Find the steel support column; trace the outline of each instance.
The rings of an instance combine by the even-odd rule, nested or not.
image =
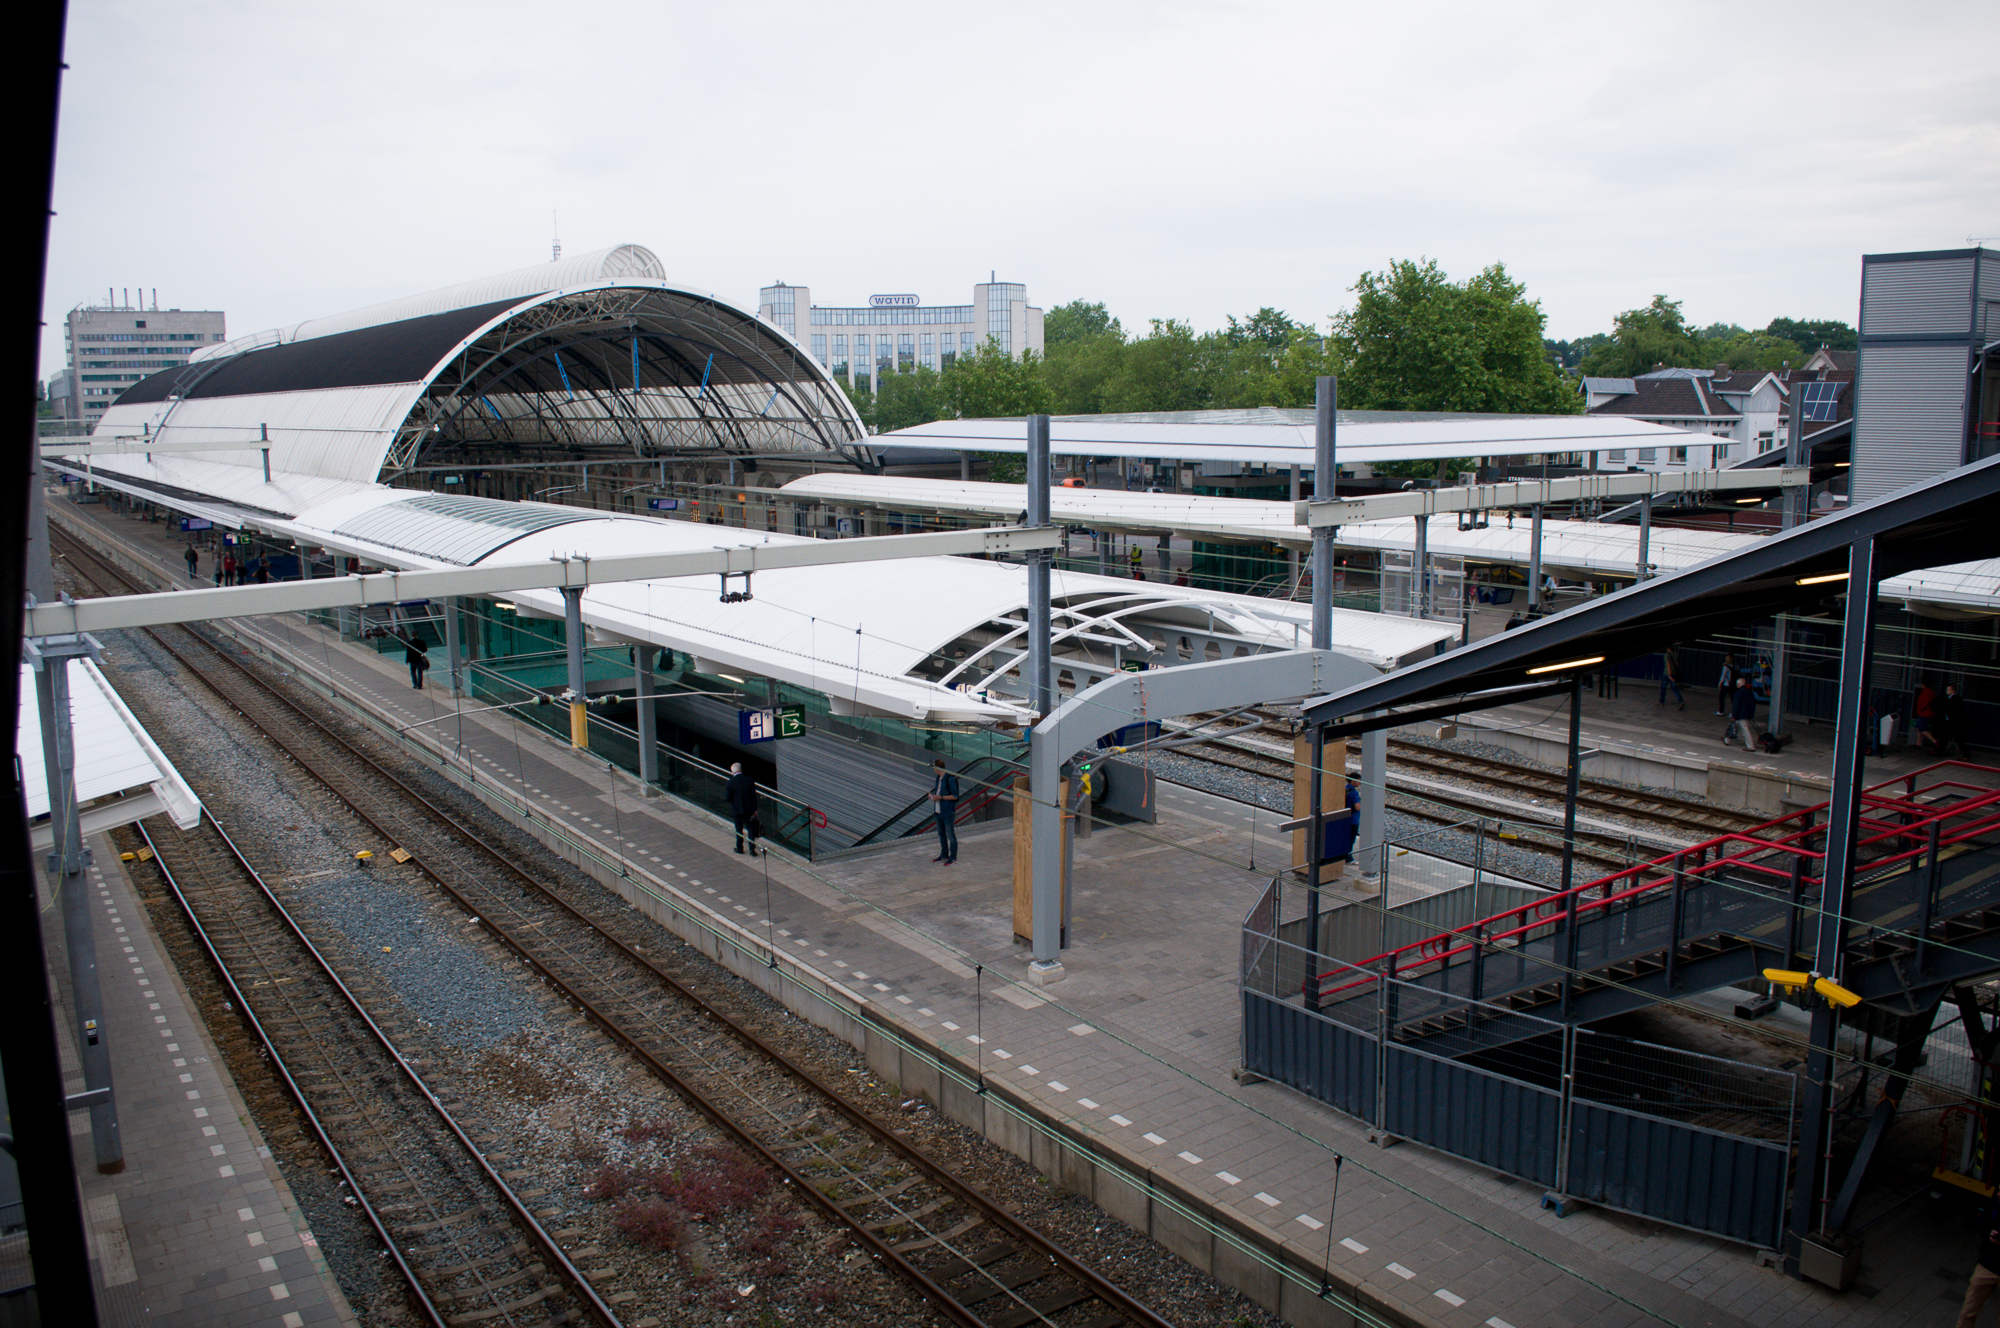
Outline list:
[[[1321,882],[1325,845],[1324,800],[1325,724],[1313,725],[1310,745],[1309,794],[1308,807],[1310,822],[1307,831],[1305,861],[1307,872],[1308,921],[1307,927],[1308,971],[1310,977],[1320,972]],[[1319,1004],[1319,983],[1311,980],[1305,994],[1306,1007],[1317,1010]]]
[[[1316,380],[1314,499],[1329,502],[1336,497],[1337,377],[1320,375]],[[1314,649],[1330,649],[1331,627],[1331,602],[1334,578],[1334,540],[1338,527],[1313,528],[1311,565],[1313,580],[1311,607],[1311,643]]]
[[[1872,538],[1856,541],[1849,549],[1846,610],[1838,692],[1834,760],[1812,971],[1841,983],[1845,956],[1845,920],[1854,872],[1856,838],[1861,810],[1860,792],[1864,776],[1865,726],[1874,641],[1876,548]],[[1798,1276],[1801,1244],[1819,1228],[1823,1184],[1831,1156],[1834,1097],[1832,1079],[1838,1030],[1837,1013],[1824,1001],[1814,1001],[1791,1210],[1785,1252],[1785,1271]]]
[[[1542,606],[1542,565],[1543,505],[1536,504],[1531,507],[1531,532],[1528,574],[1529,586],[1529,605],[1531,609]]]
[[[1636,579],[1642,581],[1650,578],[1649,559],[1650,545],[1652,496],[1648,494],[1639,500],[1639,532],[1636,565]]]
[[[451,694],[455,696],[462,695],[464,690],[464,675],[458,601],[454,596],[441,600],[444,619],[444,639],[448,670],[448,681]]]
[[[1360,824],[1357,828],[1356,860],[1363,882],[1379,890],[1385,859],[1386,766],[1387,729],[1376,729],[1361,735],[1360,797]]]
[[[1770,702],[1766,729],[1773,734],[1784,733],[1784,701],[1789,660],[1789,623],[1781,613],[1773,619],[1774,641]],[[1808,487],[1790,486],[1783,490],[1781,530],[1792,529],[1804,521]],[[1801,464],[1807,450],[1803,441],[1803,402],[1802,397],[1792,407],[1793,420],[1787,443],[1787,467],[1795,467]]]
[[[1428,515],[1419,515],[1414,518],[1415,524],[1412,565],[1412,607],[1416,618],[1423,620],[1429,617],[1428,534]]]
[[[571,737],[572,747],[588,749],[587,685],[585,675],[585,631],[581,613],[582,587],[562,587],[561,591],[563,598],[567,663]]]
[[[47,863],[50,893],[61,911],[71,983],[72,1034],[85,1076],[85,1091],[106,1090],[108,1098],[88,1108],[97,1170],[105,1175],[124,1171],[125,1166],[100,989],[91,896],[84,875],[91,858],[83,843],[75,792],[76,765],[68,671],[71,659],[93,653],[94,644],[86,636],[35,642],[37,656],[36,684],[53,842]]]
[[[1580,733],[1582,680],[1580,674],[1571,680],[1570,710],[1565,775],[1565,796],[1560,888],[1565,893],[1571,890],[1574,884],[1575,840],[1580,777]],[[1569,921],[1565,928],[1563,952],[1566,956],[1562,1002],[1564,1019],[1569,1018],[1574,986],[1573,978],[1578,952],[1575,924],[1576,900],[1572,897],[1568,902]]]
[[[1038,715],[1046,716],[1055,707],[1054,676],[1051,658],[1051,550],[1036,550],[1028,554],[1028,680],[1030,700]],[[1032,528],[1049,526],[1049,415],[1030,415],[1027,420],[1026,461],[1026,525]]]
[[[644,642],[633,644],[636,718],[639,752],[639,776],[644,783],[651,784],[657,782],[659,775],[656,706],[657,680],[653,670],[656,647]]]

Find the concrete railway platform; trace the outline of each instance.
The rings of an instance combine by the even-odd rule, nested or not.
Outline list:
[[[1009,918],[1012,842],[1005,826],[966,831],[956,867],[934,866],[926,839],[815,865],[776,852],[754,860],[731,853],[729,827],[708,813],[660,795],[532,728],[458,702],[438,684],[415,692],[400,665],[294,617],[241,620],[237,634],[452,777],[675,932],[858,1047],[873,1070],[975,1128],[1179,1254],[1302,1325],[1372,1322],[1526,1328],[1542,1325],[1747,1325],[1784,1320],[1855,1326],[1937,1323],[1961,1294],[1977,1236],[1960,1207],[1912,1198],[1873,1229],[1861,1285],[1842,1296],[1783,1275],[1752,1250],[1622,1214],[1585,1208],[1560,1217],[1540,1206],[1541,1188],[1415,1146],[1379,1147],[1355,1121],[1274,1084],[1239,1082],[1237,966],[1242,917],[1286,852],[1269,815],[1189,790],[1160,787],[1158,825],[1101,830],[1077,843],[1070,977],[1049,989],[1030,986]],[[63,524],[120,547],[158,582],[185,581],[177,537],[164,528],[55,502]],[[1335,1291],[1318,1295],[1329,1258]]]

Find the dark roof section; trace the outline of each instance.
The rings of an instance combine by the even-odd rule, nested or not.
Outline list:
[[[1590,409],[1588,414],[1654,418],[1736,420],[1740,413],[1710,389],[1706,379],[1690,377],[1650,378],[1641,377],[1633,380],[1635,391],[1615,397]]]
[[[1528,669],[1600,656],[1615,662],[1662,649],[1666,643],[1705,635],[1841,592],[1840,584],[1801,588],[1800,578],[1846,572],[1849,545],[1866,537],[1877,539],[1877,575],[1886,579],[1915,569],[2000,556],[2000,524],[1991,515],[2000,503],[2000,457],[1992,457],[1845,512],[1826,517],[1671,575],[1645,582],[1359,686],[1308,702],[1305,716],[1315,722],[1332,722],[1374,710],[1561,678],[1563,671],[1531,676]]]
[[[183,382],[192,383],[191,399],[414,382],[424,379],[462,341],[494,317],[535,297],[519,297],[325,336],[257,348],[217,364],[202,360],[153,375],[128,389],[114,404],[165,401]]]

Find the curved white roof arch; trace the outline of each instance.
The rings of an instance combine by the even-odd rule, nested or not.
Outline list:
[[[214,443],[217,450],[106,458],[98,466],[168,490],[289,516],[351,485],[376,483],[431,462],[469,468],[518,460],[649,460],[660,457],[818,451],[861,457],[866,431],[844,392],[788,333],[701,290],[665,280],[656,257],[639,246],[621,246],[558,264],[542,265],[237,340],[186,366],[151,377],[120,396],[96,428],[95,436],[143,436],[168,444]]]

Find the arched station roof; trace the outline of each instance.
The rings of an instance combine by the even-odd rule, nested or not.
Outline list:
[[[160,490],[220,500],[262,511],[292,515],[350,485],[386,482],[426,467],[830,452],[861,459],[865,430],[843,392],[789,334],[703,291],[668,280],[656,256],[640,246],[625,245],[237,339],[131,387],[106,413],[94,436],[147,436],[163,443],[217,443],[219,449],[105,458],[94,467],[145,479]],[[272,481],[266,482],[261,454],[244,446],[269,440]]]

